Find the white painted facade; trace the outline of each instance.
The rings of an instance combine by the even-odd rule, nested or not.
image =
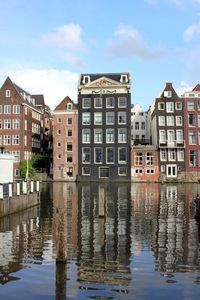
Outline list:
[[[14,156],[9,154],[3,154],[5,153],[1,154],[0,155],[0,183],[6,183],[13,182],[13,170]]]
[[[131,140],[133,145],[135,143],[133,142],[139,141],[148,142],[150,139],[150,132],[148,129],[148,113],[143,111],[142,107],[138,104],[135,104],[131,109]]]

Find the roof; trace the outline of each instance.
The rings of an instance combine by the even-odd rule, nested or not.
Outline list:
[[[192,91],[200,91],[200,84],[198,83],[194,88]]]
[[[35,100],[35,104],[36,106],[40,106],[44,107],[45,105],[44,98],[45,97],[41,94],[37,95],[32,95],[32,96]]]
[[[59,111],[64,110],[66,110],[67,104],[71,103],[73,105],[72,109],[75,110],[77,110],[78,106],[77,108],[77,104],[75,104],[67,95],[58,105],[54,110],[54,111],[58,111],[59,109]]]
[[[130,73],[128,72],[123,72],[121,73],[105,73],[89,74],[81,74],[80,77],[80,82],[82,82],[83,77],[86,76],[90,76],[90,81],[94,81],[102,77],[106,77],[116,81],[120,83],[121,75],[127,75],[130,82]]]

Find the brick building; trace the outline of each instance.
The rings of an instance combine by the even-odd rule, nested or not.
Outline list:
[[[14,165],[14,176],[16,177],[20,176],[19,165],[20,167],[20,161],[26,159],[31,158],[32,153],[41,153],[41,128],[42,112],[35,104],[35,100],[34,96],[30,94],[12,82],[10,78],[8,77],[3,84],[0,90],[0,146],[5,153],[9,153],[13,154],[15,158]]]
[[[65,97],[60,104],[54,109],[53,123],[53,176],[54,180],[60,180],[75,181],[77,178],[77,152],[78,146],[77,144],[78,140],[77,133],[78,113],[77,106],[69,97]]]

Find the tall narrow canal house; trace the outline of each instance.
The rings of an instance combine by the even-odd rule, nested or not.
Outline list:
[[[160,173],[160,179],[164,180],[167,178],[178,178],[185,174],[185,150],[184,127],[184,122],[183,118],[184,114],[184,103],[183,99],[178,96],[173,87],[171,83],[166,83],[166,86],[160,95],[160,96],[155,99],[155,103],[152,107],[151,121],[152,143],[158,147],[158,154]]]
[[[100,179],[121,180],[125,180],[130,179],[130,169],[131,123],[131,95],[130,90],[131,88],[130,73],[113,73],[111,74],[81,74],[78,89],[78,160],[79,164],[78,177],[79,180],[96,180]]]
[[[78,147],[77,142],[78,142],[77,133],[77,113],[78,115],[77,105],[69,97],[65,97],[57,106],[54,111],[54,118],[53,137],[54,135],[53,144],[53,154],[54,152],[53,161],[53,176],[54,180],[62,180],[75,181],[77,178],[77,168],[78,170],[77,161],[77,151]]]

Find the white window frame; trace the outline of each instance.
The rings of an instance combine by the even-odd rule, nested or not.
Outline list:
[[[101,166],[103,167],[99,167],[99,178],[109,178],[110,176],[110,168],[105,166],[106,167]],[[108,174],[109,172],[108,176],[104,177],[100,176],[101,169],[106,169],[109,171]]]
[[[182,110],[182,103],[180,102],[175,102],[175,109],[178,110]],[[180,109],[178,106],[180,103]]]
[[[106,100],[106,108],[114,108],[115,104],[115,98],[113,97],[107,97]],[[110,99],[114,100],[113,101],[113,105],[112,106],[108,105],[109,98]]]
[[[102,164],[103,162],[103,148],[101,147],[94,147],[94,163],[97,164]],[[101,149],[101,161],[99,162],[96,161],[96,149]]]
[[[183,124],[182,116],[176,116],[176,126],[182,126]]]
[[[103,121],[103,117],[102,112],[95,112],[94,115],[94,125],[102,125]],[[102,119],[101,120],[100,122],[96,120],[100,119],[98,120]],[[98,115],[98,119],[97,117]]]
[[[180,161],[184,161],[184,156],[185,152],[184,154],[184,149],[177,149],[177,160]]]
[[[91,168],[89,166],[86,166],[82,167],[82,175],[86,176],[90,176],[91,175]],[[90,170],[90,173],[89,174],[84,172],[84,169],[87,168]]]
[[[9,135],[4,135],[4,145],[11,145],[11,136]]]
[[[0,105],[0,114],[4,113],[3,112],[3,107],[4,106]]]
[[[90,125],[91,123],[91,116],[90,112],[83,112],[82,115],[82,125]],[[90,121],[84,122],[84,116],[87,116],[86,121],[87,119]]]
[[[165,103],[163,102],[158,102],[158,110],[165,110]],[[161,105],[163,105],[163,108],[161,108]]]
[[[159,126],[165,126],[165,116],[159,116],[158,118],[158,122]]]
[[[20,114],[20,105],[13,105],[13,114]]]
[[[122,111],[118,112],[118,123],[119,125],[123,125],[127,123],[127,115],[126,111]],[[123,114],[124,115],[123,118],[125,115],[125,120],[122,121],[124,122],[119,121],[121,120],[119,119],[123,117],[121,115]]]
[[[20,139],[19,135],[13,135],[12,138],[12,144],[15,145],[19,145],[20,143]]]
[[[121,108],[126,108],[127,106],[127,97],[118,97],[118,107]],[[123,101],[125,100],[125,104],[124,105],[120,105],[120,101],[124,100]]]
[[[4,105],[4,114],[11,114],[11,105]]]
[[[82,98],[82,107],[83,109],[87,109],[91,108],[91,98],[90,98],[84,97],[86,98]],[[85,101],[87,100],[88,101],[89,99],[89,103],[88,106],[85,106]]]
[[[11,91],[10,90],[6,90],[5,93],[5,97],[10,97],[11,95]]]
[[[169,113],[173,113],[174,111],[174,102],[166,102],[166,112]]]
[[[118,167],[118,176],[127,176],[127,167],[123,166],[119,166],[121,167]],[[122,169],[122,168],[126,170],[126,173],[122,173],[124,174],[120,173],[120,169]]]
[[[106,143],[114,143],[115,141],[115,129],[113,128],[107,128],[106,131]],[[108,130],[112,130],[113,132],[113,140],[111,141],[108,140]]]
[[[89,147],[83,147],[82,150],[82,163],[85,164],[91,164],[91,148]],[[84,153],[84,149],[89,149],[90,155],[90,160],[88,162],[83,160]]]
[[[11,129],[12,128],[11,119],[4,119],[4,129]]]
[[[127,148],[125,147],[119,147],[118,150],[118,163],[121,164],[127,164]],[[125,161],[121,161],[120,158],[120,151],[121,149],[125,149],[126,151],[126,160]]]
[[[94,100],[94,108],[102,108],[102,97],[95,97]],[[100,106],[97,105],[97,102],[100,101]]]
[[[109,164],[114,164],[115,162],[115,148],[113,147],[107,147],[106,150],[106,163]],[[108,162],[108,149],[112,149],[113,151],[113,161],[112,162]]]
[[[171,116],[167,116],[167,126],[174,126],[174,116],[170,115]]]
[[[83,128],[82,131],[82,143],[85,144],[89,144],[91,141],[91,132],[90,128]],[[86,132],[86,130],[90,133],[88,134],[88,132],[86,136],[84,132],[85,130]],[[89,140],[88,138],[84,139],[84,136],[88,137],[87,136],[89,135]]]
[[[102,144],[103,140],[103,132],[102,128],[95,128],[94,131],[94,143],[97,144]],[[101,138],[100,141],[97,139],[96,140],[97,135],[96,137],[97,132],[98,134],[98,139],[100,135]]]
[[[127,129],[125,128],[118,128],[118,143],[126,143],[127,141]],[[119,132],[123,130],[126,130],[124,131],[126,132],[122,133]],[[120,138],[122,135],[122,139]],[[125,135],[125,140],[124,138]]]
[[[165,149],[160,149],[160,161],[167,161],[167,150]]]

